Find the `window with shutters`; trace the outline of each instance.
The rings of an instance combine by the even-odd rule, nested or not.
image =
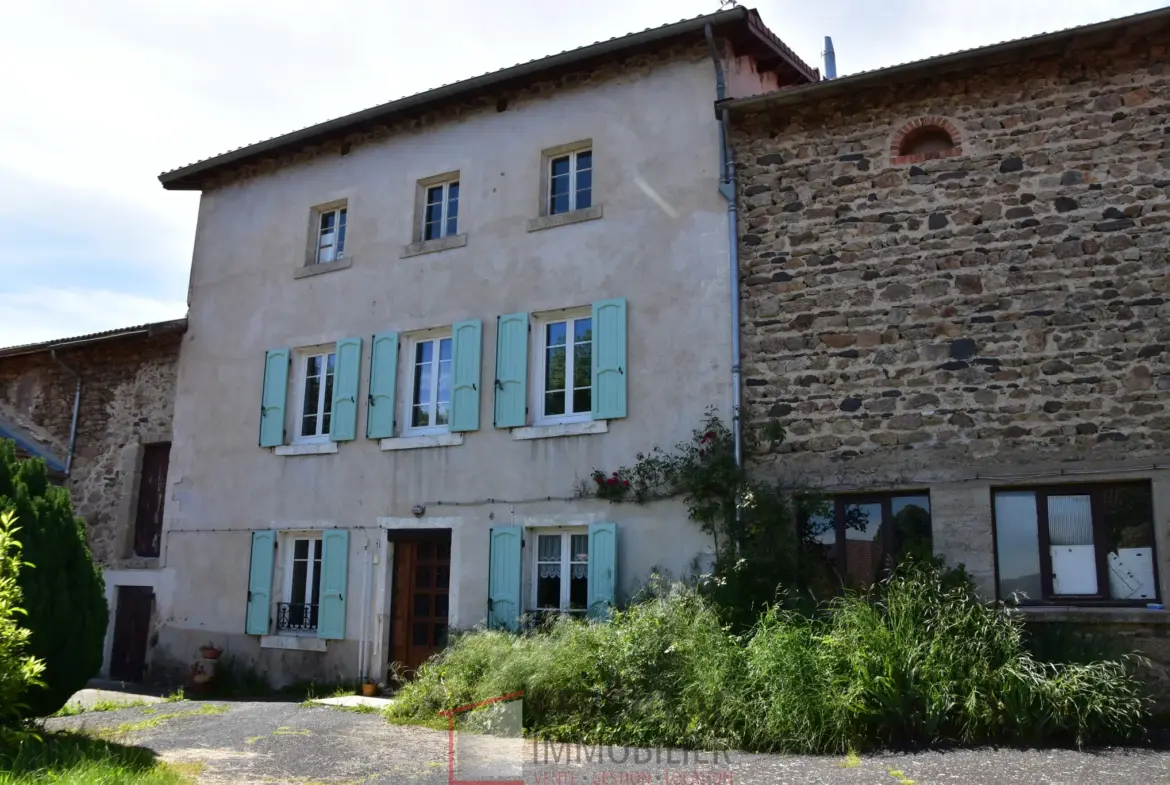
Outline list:
[[[421,230],[421,240],[428,241],[458,234],[459,184],[458,178],[425,186],[425,196]]]
[[[279,546],[284,550],[282,602],[277,603],[276,631],[283,634],[308,633],[315,634],[318,627],[323,544],[320,533],[298,533],[287,536]]]
[[[408,400],[405,435],[422,435],[448,432],[449,428],[452,384],[453,341],[449,330],[417,334],[410,338],[408,344],[410,392]]]
[[[591,418],[592,394],[593,323],[591,309],[586,308],[564,311],[539,317],[535,323],[536,340],[535,353],[536,425],[543,425],[583,421]]]
[[[293,444],[306,444],[329,441],[330,433],[334,383],[335,379],[336,355],[333,345],[299,349],[294,354],[295,371],[293,379],[294,404],[293,415],[294,427]]]
[[[583,613],[588,609],[589,587],[589,536],[586,528],[554,531],[536,531],[536,554],[532,584],[532,608],[536,611],[558,610]]]
[[[1158,585],[1152,493],[1149,482],[1118,483],[1003,489],[993,491],[993,518],[999,598],[1006,600],[1014,596],[1022,603],[1095,604],[1145,604],[1158,599]]]

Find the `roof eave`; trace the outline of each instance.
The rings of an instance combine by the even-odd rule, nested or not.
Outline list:
[[[775,107],[828,98],[851,90],[964,68],[976,63],[999,60],[1008,61],[1025,52],[1057,51],[1075,39],[1116,31],[1137,24],[1170,19],[1170,7],[1097,23],[938,56],[926,59],[759,95],[717,102],[717,109],[726,108],[733,113],[768,107]]]
[[[639,48],[702,31],[709,24],[714,28],[725,28],[730,25],[741,24],[755,41],[773,52],[778,66],[788,69],[797,77],[815,79],[815,72],[763,26],[755,13],[744,7],[730,9],[598,43],[436,88],[282,135],[159,175],[159,181],[166,190],[201,190],[206,177],[217,171],[295,146],[314,143],[343,132],[356,130],[364,125],[383,122],[393,117],[422,107],[489,89],[502,89],[516,82]]]
[[[25,345],[0,348],[0,358],[7,358],[61,349],[71,349],[83,346],[141,336],[151,337],[172,332],[184,332],[187,328],[187,318],[145,324],[134,327],[115,330],[83,336],[72,337]]]

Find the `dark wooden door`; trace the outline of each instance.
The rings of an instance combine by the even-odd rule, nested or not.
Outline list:
[[[160,553],[160,542],[164,508],[168,464],[171,443],[146,444],[143,455],[140,487],[136,514],[134,552],[138,557],[158,557]]]
[[[449,607],[450,557],[450,532],[443,537],[414,540],[399,540],[394,543],[394,577],[392,603],[391,648],[393,659],[412,671],[433,654],[445,646],[447,639]]]
[[[110,677],[115,680],[134,682],[141,681],[144,672],[154,594],[151,587],[133,586],[120,586],[117,590],[117,600],[110,666]]]

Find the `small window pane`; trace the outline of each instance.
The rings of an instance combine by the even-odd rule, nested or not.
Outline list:
[[[1095,595],[1098,591],[1098,579],[1093,535],[1091,498],[1088,494],[1062,496],[1052,495],[1047,498],[1048,528],[1052,569],[1052,588],[1055,595]]]
[[[326,357],[326,372],[331,374],[335,371],[336,354],[334,353],[329,353]]]
[[[1037,513],[1035,493],[1028,491],[996,492],[994,499],[1000,598],[1006,600],[1015,592],[1025,594],[1028,600],[1037,601],[1042,599]]]
[[[570,172],[570,156],[563,156],[552,160],[550,164],[551,177],[555,179],[563,176],[567,178]]]
[[[331,409],[333,398],[333,385],[334,377],[332,373],[328,373],[325,378],[324,405],[324,413],[322,429],[322,433],[328,433],[330,429],[330,421]]]
[[[412,645],[419,646],[428,646],[430,642],[429,636],[430,624],[425,622],[420,622],[412,624]]]
[[[592,175],[591,171],[579,171],[577,175],[576,185],[578,193],[591,190],[591,183]]]
[[[588,543],[589,539],[586,533],[581,535],[571,535],[570,557],[573,562],[583,562],[588,560]]]
[[[592,323],[591,318],[581,318],[574,321],[574,341],[578,343],[587,342],[591,342]]]
[[[545,415],[550,416],[561,415],[565,414],[565,391],[545,393]]]
[[[894,537],[891,546],[892,563],[896,564],[905,558],[910,557],[921,561],[931,558],[933,554],[929,495],[894,497],[891,501],[891,511],[893,515]]]
[[[299,539],[294,541],[294,560],[304,560],[308,559],[309,551],[309,541],[304,539]]]
[[[317,416],[314,414],[302,418],[300,433],[301,436],[313,436],[317,435]]]
[[[424,594],[416,594],[414,598],[414,606],[413,610],[415,618],[430,617],[431,613],[430,595]]]
[[[434,595],[434,617],[439,618],[447,618],[449,610],[448,595],[442,594]]]
[[[588,344],[577,344],[574,350],[573,375],[573,387],[578,388],[586,388],[591,386],[592,370],[591,360],[592,354],[592,345]]]
[[[439,357],[440,361],[450,361],[452,358],[452,338],[444,338],[439,341]]]
[[[570,579],[569,591],[570,589],[569,609],[576,610],[586,610],[588,602],[588,585],[587,572],[583,567],[579,570],[575,569]]]
[[[575,209],[585,209],[591,206],[591,190],[577,190]]]
[[[448,401],[441,401],[436,405],[435,416],[435,425],[439,426],[450,425],[450,413],[449,415],[450,406]]]
[[[539,535],[538,540],[538,561],[548,561],[559,562],[561,558],[561,547],[562,537],[559,535]]]
[[[306,591],[308,568],[308,561],[294,561],[291,585],[291,593],[290,602],[297,603],[305,603]]]
[[[331,232],[334,229],[336,214],[332,211],[321,214],[320,231],[321,235]]]
[[[449,566],[445,565],[441,565],[435,567],[435,588],[442,589],[447,589],[449,582]]]
[[[416,346],[416,363],[428,363],[432,361],[433,357],[433,350],[434,346],[432,341],[420,341]]]
[[[592,161],[592,151],[580,151],[576,156],[577,162],[578,179],[584,171],[591,169]]]
[[[882,524],[882,505],[879,503],[845,504],[845,533],[846,539],[844,553],[847,584],[860,588],[867,588],[873,585],[879,576],[884,555],[880,535]]]
[[[440,205],[443,197],[443,186],[441,185],[429,187],[427,193],[427,197],[428,213],[429,211],[429,207],[433,205]]]
[[[563,346],[566,342],[566,322],[556,322],[547,325],[546,332],[546,345],[550,347],[557,346]]]
[[[1150,487],[1144,484],[1119,486],[1106,488],[1101,492],[1102,515],[1108,543],[1109,585],[1110,597],[1120,600],[1153,600],[1157,597],[1154,576],[1154,537],[1153,514]]]
[[[448,200],[452,202],[457,201],[459,197],[459,193],[460,185],[458,181],[454,181],[448,185]]]
[[[582,413],[591,411],[591,388],[578,389],[573,391],[573,413]]]
[[[424,542],[420,542],[416,544],[416,556],[419,561],[428,561],[433,559],[434,547],[432,543]]]
[[[544,570],[545,565],[542,565],[537,581],[537,608],[560,608],[561,585],[559,565],[547,565],[548,569],[546,574]]]
[[[444,623],[437,623],[433,625],[433,646],[440,647],[446,646],[447,642],[447,625]]]
[[[321,569],[321,563],[319,553],[313,564],[313,574],[312,581],[310,585],[310,602],[316,606],[319,602],[320,587]],[[316,541],[318,545],[321,541]]]
[[[424,589],[431,588],[431,568],[428,566],[415,566],[415,588]]]
[[[336,249],[336,256],[341,257],[344,251],[346,234],[346,211],[342,210],[340,214],[340,220],[337,234]]]
[[[549,348],[546,353],[545,386],[546,392],[563,391],[566,386],[566,349],[562,346]]]
[[[306,379],[304,401],[302,413],[305,417],[317,414],[320,397],[320,376],[310,376]]]

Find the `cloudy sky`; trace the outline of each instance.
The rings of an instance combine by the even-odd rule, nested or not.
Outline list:
[[[252,142],[436,86],[595,41],[716,10],[719,0],[598,0],[585,6],[532,0],[455,0],[409,3],[402,0],[332,0],[326,3],[297,0],[41,0],[0,3],[0,210],[0,347],[183,316],[198,196],[162,191],[157,173]],[[818,64],[824,34],[833,35],[840,75],[1160,7],[1166,0],[989,0],[968,4],[917,0],[828,0],[818,3],[760,0],[755,4],[768,26],[808,62]]]

